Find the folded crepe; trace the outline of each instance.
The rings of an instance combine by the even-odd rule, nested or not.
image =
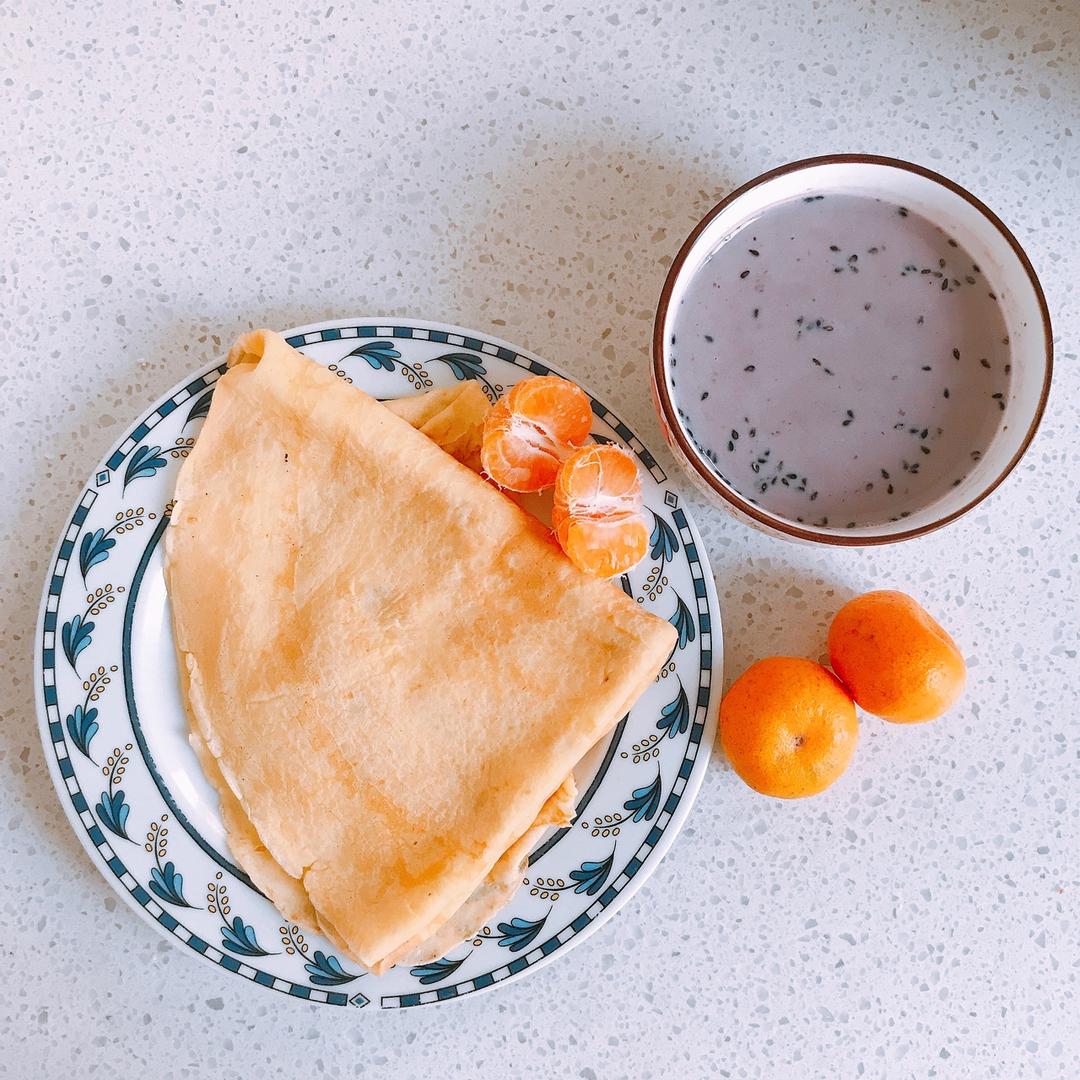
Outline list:
[[[218,789],[234,855],[288,918],[320,928],[345,953],[377,972],[418,949],[434,956],[472,931],[513,892],[522,859],[544,826],[569,819],[574,789],[564,782],[574,763],[627,712],[675,646],[674,628],[643,611],[618,589],[579,573],[554,545],[545,529],[453,456],[468,460],[477,432],[448,401],[405,406],[406,420],[289,347],[275,334],[259,330],[235,345],[202,432],[180,475],[164,551],[179,663],[196,744]],[[442,432],[447,451],[422,432]]]

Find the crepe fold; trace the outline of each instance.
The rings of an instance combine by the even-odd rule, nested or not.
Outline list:
[[[522,859],[544,825],[568,820],[574,793],[564,782],[576,761],[616,723],[649,684],[676,644],[672,626],[640,609],[615,586],[584,576],[564,558],[545,528],[453,456],[467,461],[476,426],[456,406],[444,417],[446,450],[422,432],[454,403],[404,418],[294,350],[270,331],[256,331],[235,345],[200,436],[181,471],[164,549],[181,677],[197,747],[218,790],[234,854],[287,917],[322,929],[345,953],[377,972],[419,948],[435,955],[470,933],[513,892]]]

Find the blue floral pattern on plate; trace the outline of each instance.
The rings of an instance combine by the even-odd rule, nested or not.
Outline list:
[[[205,783],[187,746],[161,582],[160,544],[178,471],[212,405],[214,384],[225,368],[219,363],[176,388],[121,441],[93,474],[61,538],[43,596],[36,647],[39,717],[52,775],[73,827],[103,874],[130,904],[165,934],[231,973],[297,998],[326,1004],[399,1008],[437,1002],[488,989],[537,969],[601,925],[644,880],[680,828],[707,763],[715,725],[714,673],[721,671],[720,625],[714,589],[696,532],[662,466],[612,412],[594,399],[594,436],[629,446],[640,462],[651,531],[647,560],[620,581],[629,596],[676,627],[679,642],[661,673],[613,734],[579,769],[579,799],[574,826],[553,833],[533,854],[517,893],[490,923],[442,958],[372,976],[315,934],[286,921],[231,862],[213,797],[190,794]],[[382,399],[476,379],[492,401],[519,379],[555,369],[505,342],[443,324],[355,319],[299,328],[285,334],[290,343],[343,378]]]

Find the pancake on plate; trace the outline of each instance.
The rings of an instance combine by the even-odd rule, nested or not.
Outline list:
[[[480,406],[473,391],[390,409],[293,349],[270,331],[255,331],[234,345],[203,429],[179,476],[164,556],[180,670],[197,749],[222,797],[222,813],[239,862],[288,918],[318,927],[342,950],[377,973],[406,956],[437,956],[485,922],[520,882],[520,864],[542,829],[572,815],[572,766],[623,717],[669,656],[677,638],[669,623],[640,609],[618,587],[584,575],[564,557],[546,528],[468,467]]]

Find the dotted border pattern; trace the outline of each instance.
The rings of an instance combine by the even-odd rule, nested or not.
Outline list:
[[[349,995],[298,985],[242,963],[191,933],[157,903],[129,873],[92,818],[68,756],[55,690],[55,631],[60,592],[77,537],[97,494],[89,488],[76,508],[61,543],[48,584],[42,632],[42,685],[48,728],[59,772],[76,814],[94,848],[136,904],[178,940],[232,972],[287,995],[317,1003],[365,1007],[370,1000],[360,992]],[[654,826],[619,875],[588,909],[535,949],[501,967],[466,981],[423,993],[382,997],[379,1004],[385,1008],[404,1008],[456,998],[491,987],[550,955],[592,923],[619,895],[640,869],[662,836],[680,802],[698,754],[707,719],[712,663],[712,631],[705,581],[695,542],[684,511],[676,508],[672,513],[693,580],[698,613],[699,651],[699,683],[694,717],[685,755],[669,795]],[[344,339],[381,337],[428,340],[498,357],[535,374],[549,374],[551,369],[530,357],[471,336],[420,328],[375,325],[324,329],[287,337],[292,347]],[[115,471],[153,428],[182,404],[211,386],[227,368],[222,363],[190,382],[140,422],[106,461],[106,469],[96,475],[98,487],[108,483],[106,471]],[[592,400],[593,412],[608,423],[634,452],[657,482],[664,483],[668,476],[628,427],[606,407]],[[665,502],[673,506],[677,499],[672,492],[665,492]]]

